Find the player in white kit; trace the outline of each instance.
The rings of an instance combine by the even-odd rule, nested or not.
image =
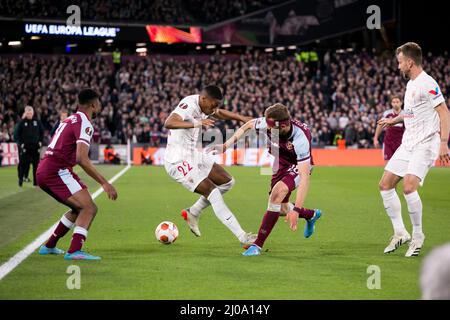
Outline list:
[[[208,127],[214,125],[213,118],[227,120],[234,120],[245,122],[252,118],[242,116],[219,108],[223,98],[221,90],[216,86],[207,86],[198,94],[188,96],[182,99],[166,120],[165,127],[170,130],[165,155],[165,169],[172,178],[190,191],[201,195],[198,201],[189,208],[182,211],[183,216],[192,232],[197,236],[201,236],[198,224],[200,215],[203,209],[210,205],[217,217],[236,237],[244,247],[250,246],[256,238],[255,234],[247,233],[242,229],[236,218],[224,202],[222,195],[231,189],[235,182],[234,178],[230,175],[219,165],[215,163],[213,157],[203,152],[200,139],[202,127]]]
[[[422,230],[422,204],[421,199],[417,191],[418,187],[423,185],[425,177],[438,158],[444,163],[450,162],[448,143],[450,122],[448,109],[437,82],[422,69],[422,49],[415,43],[409,42],[397,48],[396,52],[399,68],[403,76],[408,79],[404,100],[404,109],[402,114],[394,118],[378,120],[381,126],[391,126],[403,121],[405,125],[405,130],[400,146],[386,165],[384,174],[379,184],[380,191],[386,211],[392,222],[394,230],[394,234],[389,245],[385,248],[384,253],[391,253],[404,243],[410,242],[406,257],[418,256],[423,245],[425,236]],[[403,190],[413,228],[412,238],[405,228],[401,214],[401,204],[395,188],[398,183],[403,178]]]

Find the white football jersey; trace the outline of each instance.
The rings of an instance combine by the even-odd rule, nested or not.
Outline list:
[[[197,147],[202,128],[198,126],[197,128],[181,129],[170,129],[169,132],[167,144],[165,152],[165,161],[171,163],[188,160],[194,158],[198,152],[201,151],[201,146]],[[178,105],[172,112],[178,114],[184,121],[195,122],[193,120],[200,121],[209,117],[201,111],[199,104],[199,94],[195,95],[191,95],[184,98],[180,101]]]
[[[405,131],[403,135],[402,143],[406,149],[411,150],[418,144],[430,138],[440,131],[440,123],[439,116],[435,108],[445,100],[436,81],[423,70],[414,80],[409,80],[407,84],[404,100],[404,117]]]

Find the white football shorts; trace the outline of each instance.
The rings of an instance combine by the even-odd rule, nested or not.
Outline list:
[[[187,189],[193,193],[197,187],[202,181],[208,177],[211,170],[215,162],[213,157],[207,154],[203,153],[199,153],[194,156],[189,157],[185,160],[177,161],[179,162],[172,163],[165,161],[165,169],[169,176],[179,183],[183,185]]]
[[[439,154],[440,140],[440,135],[438,134],[433,135],[433,136],[418,144],[411,150],[407,150],[402,144],[396,151],[385,167],[385,170],[391,172],[396,175],[402,177],[408,174],[415,175],[421,180],[420,185],[422,186],[425,178],[430,168],[434,166],[435,162],[438,158]]]

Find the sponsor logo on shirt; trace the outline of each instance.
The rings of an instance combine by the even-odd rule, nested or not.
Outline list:
[[[437,86],[434,90],[430,90],[429,93],[436,96],[439,94],[439,89]]]
[[[187,109],[188,105],[186,103],[182,103],[179,107],[182,109]]]

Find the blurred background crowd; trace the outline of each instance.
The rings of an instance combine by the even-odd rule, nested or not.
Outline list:
[[[398,72],[396,59],[390,55],[375,56],[366,52],[337,54],[328,52],[316,63],[305,63],[297,60],[294,55],[275,55],[257,51],[239,55],[164,56],[130,57],[123,59],[121,67],[115,69],[110,59],[97,55],[74,56],[56,55],[13,55],[0,57],[0,142],[12,142],[14,127],[22,115],[25,105],[34,106],[36,116],[41,122],[45,131],[44,145],[49,142],[51,129],[58,120],[60,112],[66,110],[72,114],[76,109],[76,94],[81,87],[92,87],[102,94],[103,111],[95,123],[94,142],[107,143],[126,143],[128,138],[137,143],[144,143],[154,146],[164,145],[167,139],[167,130],[162,127],[167,116],[184,96],[197,93],[206,84],[215,84],[221,87],[224,93],[224,108],[252,117],[262,116],[265,108],[276,102],[280,102],[288,106],[294,117],[308,124],[312,128],[313,146],[324,146],[335,145],[337,139],[344,138],[347,145],[363,148],[371,147],[377,120],[385,110],[390,108],[389,101],[392,95],[402,96],[407,82]],[[450,92],[450,64],[447,56],[429,56],[425,59],[424,68],[435,77],[444,93]],[[236,129],[239,124],[231,121],[217,123],[223,134],[228,129]]]

